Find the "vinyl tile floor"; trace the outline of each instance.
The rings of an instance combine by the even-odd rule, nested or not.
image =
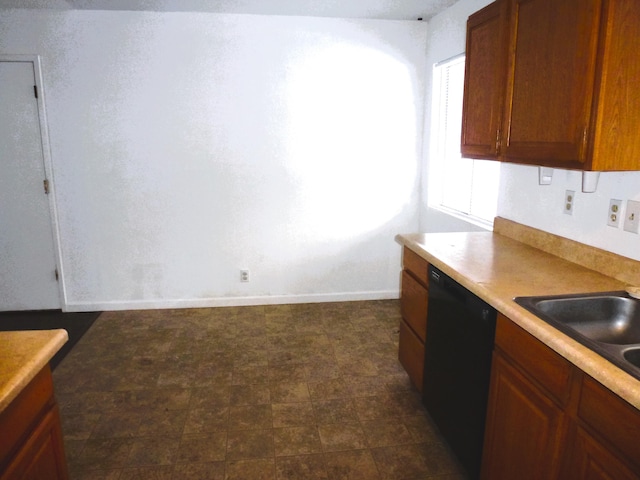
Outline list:
[[[269,480],[424,479],[463,480],[465,476],[430,420],[417,393],[397,359],[399,304],[398,300],[219,308],[104,312],[54,372],[54,383],[61,414],[66,454],[72,480],[128,479]]]

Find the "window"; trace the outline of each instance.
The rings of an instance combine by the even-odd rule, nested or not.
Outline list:
[[[475,160],[461,157],[460,148],[465,59],[463,54],[435,65],[433,74],[432,145],[429,173],[429,206],[471,222],[486,227],[491,227],[496,214],[500,167],[500,163],[495,161]]]

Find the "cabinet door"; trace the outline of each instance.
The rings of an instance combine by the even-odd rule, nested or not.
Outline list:
[[[489,397],[481,478],[488,480],[496,480],[529,479],[534,480],[555,478],[559,456],[558,453],[565,422],[563,413],[553,402],[503,357],[497,350],[494,354],[492,376]]]
[[[603,23],[607,27],[601,34],[600,54],[602,69],[596,89],[598,93],[598,106],[593,138],[594,144],[591,169],[596,170],[640,170],[640,95],[638,95],[638,79],[640,79],[640,62],[637,55],[640,50],[640,9],[637,0],[617,0],[605,2],[603,14]]]
[[[601,0],[512,0],[510,27],[510,57],[507,86],[507,105],[505,119],[507,141],[503,152],[509,161],[554,166],[562,168],[582,168],[586,160],[587,143],[594,89],[598,35],[601,11]]]
[[[638,480],[640,476],[631,470],[618,458],[610,451],[604,448],[602,444],[580,427],[574,427],[567,443],[570,453],[565,458],[563,469],[562,478],[570,478],[594,480]]]
[[[462,157],[496,159],[499,153],[502,116],[503,112],[507,49],[506,41],[508,1],[498,0],[469,17],[467,24],[465,71],[461,149]]]
[[[57,406],[54,406],[44,417],[18,452],[4,474],[1,476],[1,480],[66,480],[68,476],[65,460],[60,422]]]

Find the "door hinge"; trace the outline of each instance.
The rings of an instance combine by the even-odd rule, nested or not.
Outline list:
[[[58,281],[59,281],[59,273],[57,267],[54,271],[55,276],[55,280]]]
[[[49,194],[49,183],[48,179],[44,179],[43,183],[44,191],[45,194]]]
[[[500,128],[498,128],[496,132],[496,136],[495,153],[498,154],[500,153],[501,145],[501,133],[502,133]]]
[[[34,88],[34,92],[35,98],[38,98],[38,90],[37,85],[34,85],[33,88]]]

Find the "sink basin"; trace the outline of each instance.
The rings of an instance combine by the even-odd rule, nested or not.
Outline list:
[[[606,295],[602,296],[596,296],[561,298],[534,301],[532,307],[573,329],[586,337],[595,341],[614,344],[633,344],[640,343],[640,307],[635,299],[615,295]]]
[[[540,318],[609,360],[627,372],[640,379],[640,301],[631,297],[625,292],[607,292],[603,293],[555,296],[527,297],[518,297],[513,300]]]
[[[638,368],[640,368],[640,348],[633,348],[635,349],[631,349],[624,351],[623,355],[624,359],[633,365]]]

